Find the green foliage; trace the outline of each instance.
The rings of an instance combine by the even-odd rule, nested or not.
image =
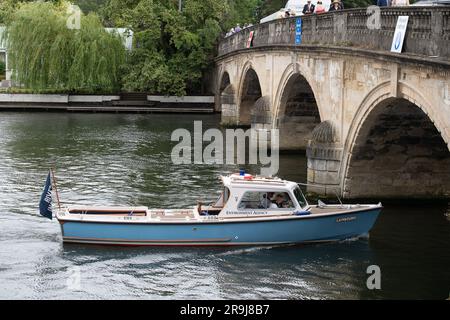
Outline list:
[[[218,37],[222,32],[237,24],[256,23],[256,9],[262,0],[183,0],[183,7],[182,12],[178,12],[178,0],[109,0],[100,11],[104,19],[104,24],[110,26],[131,28],[134,33],[134,50],[129,54],[124,71],[123,81],[124,89],[130,91],[143,91],[153,93],[182,95],[187,93],[201,93],[203,75],[212,69]]]
[[[64,2],[54,4],[50,2],[21,3],[7,25],[5,34],[8,48],[10,66],[13,71],[13,78],[26,87],[34,91],[51,90],[63,90],[71,92],[111,92],[120,89],[119,67],[124,63],[125,55],[125,50],[119,36],[106,32],[96,14],[81,15],[81,26],[79,30],[67,28],[67,20],[69,16],[67,12],[68,3]]]
[[[259,20],[260,19],[278,11],[286,6],[287,2],[287,0],[264,0],[262,1],[261,1],[260,5],[257,10],[257,14]]]
[[[0,24],[6,24],[11,17],[14,12],[18,7],[21,3],[40,1],[42,2],[42,0],[0,0]],[[48,0],[50,1],[48,2],[59,3],[65,0]],[[79,0],[82,1],[87,1],[89,2],[93,0]],[[103,1],[101,0],[96,0],[99,1]]]
[[[4,77],[6,69],[6,67],[5,62],[0,60],[0,78]]]
[[[228,0],[229,9],[226,15],[224,20],[222,22],[222,26],[224,30],[228,30],[238,24],[242,25],[246,23],[250,23],[254,24],[258,22],[259,18],[257,9],[261,6],[264,1],[262,0]]]
[[[345,9],[356,8],[365,8],[371,5],[377,4],[376,3],[376,1],[372,0],[345,0],[343,1],[345,8]]]
[[[123,82],[123,88],[128,91],[138,91],[154,93],[182,95],[189,93],[200,92],[202,76],[210,66],[215,54],[215,46],[221,31],[220,23],[228,9],[227,4],[220,0],[184,0],[182,13],[178,11],[178,1],[156,0],[109,0],[107,4],[102,10],[105,24],[110,26],[131,28],[134,33],[134,49],[129,55],[124,69]]]
[[[83,13],[87,14],[91,12],[98,12],[101,8],[106,2],[108,0],[72,0],[73,4],[77,5],[81,9]]]
[[[0,0],[0,24],[2,24],[6,23],[11,16],[15,9],[19,3],[19,1],[17,0]]]

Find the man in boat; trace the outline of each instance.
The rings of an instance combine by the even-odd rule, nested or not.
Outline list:
[[[287,203],[284,195],[280,193],[278,193],[275,198],[275,203],[278,209],[279,208],[286,208],[288,207],[288,203]]]
[[[274,193],[272,192],[268,192],[270,193],[264,193],[262,197],[261,204],[260,202],[261,208],[267,209],[270,208],[278,208],[278,206],[272,201]]]

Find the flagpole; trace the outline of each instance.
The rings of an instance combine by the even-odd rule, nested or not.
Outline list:
[[[52,176],[52,185],[54,186],[57,199],[57,203],[58,203],[59,210],[61,210],[61,206],[60,202],[59,195],[57,187],[56,178],[55,179],[54,169],[52,168],[50,168]]]

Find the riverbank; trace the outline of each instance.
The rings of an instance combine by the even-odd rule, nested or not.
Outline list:
[[[58,94],[16,94],[6,93],[0,95],[0,110],[12,110],[16,111],[25,110],[30,110],[78,112],[108,112],[117,113],[121,112],[128,113],[214,113],[214,96],[186,96],[182,97],[164,96],[157,96],[138,93],[115,95],[80,95]]]

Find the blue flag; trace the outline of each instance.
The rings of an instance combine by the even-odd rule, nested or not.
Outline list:
[[[301,18],[297,18],[296,21],[295,38],[295,44],[297,44],[297,45],[302,43],[302,20]]]
[[[40,214],[45,217],[52,219],[52,193],[51,176],[50,172],[49,172],[43,192],[41,196],[40,205],[39,203]]]

